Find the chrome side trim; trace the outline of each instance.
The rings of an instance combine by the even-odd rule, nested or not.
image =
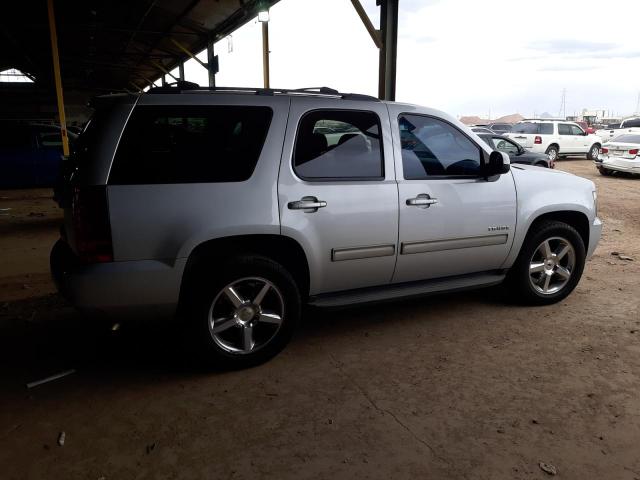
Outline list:
[[[402,243],[401,249],[400,253],[404,255],[431,252],[468,248],[506,244],[508,239],[508,234],[502,234],[498,235],[492,235],[450,239],[444,240],[426,241]]]
[[[395,253],[395,245],[380,245],[378,246],[354,247],[350,248],[332,249],[332,261],[340,261],[388,256],[393,256]]]

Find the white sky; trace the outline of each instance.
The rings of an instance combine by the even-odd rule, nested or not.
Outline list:
[[[640,0],[400,0],[397,88],[397,100],[435,107],[456,115],[498,116],[518,112],[528,116],[545,112],[559,114],[562,90],[566,88],[566,114],[589,109],[606,109],[623,115],[635,112],[640,90],[640,44],[637,26],[640,15]],[[329,86],[343,91],[377,95],[378,52],[349,0],[282,0],[270,10],[271,86],[283,88]],[[216,77],[218,86],[262,86],[262,45],[260,24],[254,19],[232,35],[233,51],[229,52],[228,39],[221,40],[214,48],[219,56],[220,72]],[[185,66],[187,80],[207,85],[205,69],[191,59]],[[362,0],[376,27],[379,13],[374,0]]]

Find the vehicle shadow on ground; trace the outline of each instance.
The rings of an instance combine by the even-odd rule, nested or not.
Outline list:
[[[92,382],[146,382],[149,378],[180,379],[206,374],[211,375],[212,371],[205,371],[191,360],[188,350],[181,346],[179,331],[174,322],[149,320],[124,323],[114,332],[112,322],[78,313],[55,293],[47,296],[3,303],[0,308],[0,396],[10,393],[25,392],[27,383],[73,369],[82,377],[90,376]],[[441,320],[451,306],[485,306],[503,304],[501,293],[493,288],[479,291],[447,294],[415,299],[340,309],[305,308],[303,321],[293,342],[331,343],[336,336],[355,335],[396,324],[400,327],[409,323]]]

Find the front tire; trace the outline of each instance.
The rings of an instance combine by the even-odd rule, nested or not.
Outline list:
[[[586,253],[584,243],[579,233],[571,226],[563,222],[555,221],[545,221],[533,226],[524,243],[518,257],[507,278],[507,284],[510,288],[519,302],[532,305],[546,305],[556,303],[564,299],[574,290],[580,279],[584,268]]]
[[[193,351],[198,362],[210,367],[233,369],[247,368],[263,363],[278,354],[289,342],[301,316],[301,298],[299,290],[293,277],[282,265],[266,257],[257,255],[242,255],[225,262],[221,265],[201,266],[189,283],[191,292],[186,295],[188,305],[186,305],[189,348]]]

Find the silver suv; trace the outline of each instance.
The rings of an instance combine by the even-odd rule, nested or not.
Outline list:
[[[78,140],[66,192],[59,195],[65,211],[65,226],[51,256],[52,273],[61,292],[82,310],[126,317],[170,315],[182,321],[195,352],[204,360],[236,367],[254,365],[276,355],[290,339],[305,303],[327,308],[505,283],[517,299],[532,304],[549,304],[563,299],[574,289],[601,235],[601,223],[597,217],[595,185],[590,181],[558,171],[509,163],[507,154],[492,151],[480,138],[452,117],[432,109],[324,89],[299,91],[202,89],[180,86],[156,89],[140,96],[116,95],[97,99],[95,116]]]

